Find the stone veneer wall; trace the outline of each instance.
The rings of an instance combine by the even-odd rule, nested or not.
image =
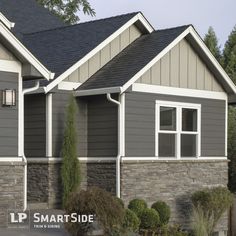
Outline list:
[[[62,191],[60,171],[61,169],[61,162],[30,162],[28,165],[28,202],[33,203],[41,202],[48,203],[48,208],[60,208],[62,199]],[[116,183],[116,168],[115,163],[105,162],[90,162],[86,163],[81,161],[81,172],[82,179],[81,188],[85,189],[92,186],[97,186],[111,192],[115,195]]]
[[[121,196],[127,206],[129,201],[135,198],[141,198],[146,200],[149,205],[158,200],[162,200],[170,205],[172,214],[171,217],[171,222],[180,224],[187,228],[188,228],[190,221],[191,207],[190,196],[194,191],[199,190],[205,187],[210,187],[222,185],[223,186],[227,186],[228,180],[228,161],[201,161],[166,161],[144,162],[123,162],[121,170]],[[224,216],[219,225],[217,230],[227,230],[227,216]]]
[[[24,163],[20,162],[8,163],[0,162],[0,216],[0,227],[5,227],[7,223],[7,210],[16,209],[23,209],[24,199]]]

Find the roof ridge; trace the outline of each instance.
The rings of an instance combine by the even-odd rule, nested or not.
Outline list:
[[[185,24],[187,25],[182,25],[174,27],[170,27],[161,29],[158,29],[153,32],[155,32],[167,30],[172,30],[180,28],[186,27],[186,28],[191,26],[194,27],[192,24]]]
[[[82,22],[76,24],[63,26],[50,29],[39,31],[32,32],[30,33],[24,34],[24,36],[27,36],[36,34],[50,31],[63,29],[66,28],[73,27],[84,24],[89,23],[93,23],[95,22],[107,20],[120,17],[134,14],[136,15],[137,14],[141,12],[139,11],[140,12],[135,12],[127,13],[119,15],[109,17],[105,18],[102,18],[94,20]]]

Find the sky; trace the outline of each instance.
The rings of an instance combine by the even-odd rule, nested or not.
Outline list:
[[[220,45],[223,46],[233,28],[236,24],[236,0],[224,0],[226,1],[218,0],[167,0],[163,1],[155,0],[118,0],[114,1],[102,0],[88,0],[96,12],[96,17],[84,16],[80,11],[79,15],[81,22],[113,16],[131,12],[141,11],[149,21],[153,25],[155,29],[169,28],[181,25],[193,24],[195,28],[203,38],[210,25],[213,27],[217,35]]]

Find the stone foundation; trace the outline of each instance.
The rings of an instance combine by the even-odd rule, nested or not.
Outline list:
[[[48,203],[48,208],[60,208],[62,200],[61,171],[61,162],[28,162],[28,203],[36,203],[38,202],[43,203]],[[81,168],[81,172],[82,179],[81,188],[86,189],[87,187],[96,186],[104,189],[115,194],[116,184],[116,168],[115,163],[107,162],[98,162],[90,162],[86,163],[82,162],[80,164]]]
[[[154,202],[158,200],[164,200],[171,208],[171,222],[180,224],[187,228],[189,227],[191,211],[191,206],[190,197],[192,193],[206,187],[223,186],[227,187],[228,179],[228,161],[158,161],[154,162],[126,162],[122,163],[121,178],[121,196],[127,206],[129,201],[135,198],[141,198],[147,201],[149,206]],[[218,227],[219,230],[227,230],[228,226],[226,215],[221,221]]]
[[[9,210],[16,209],[21,210],[23,209],[24,199],[24,163],[20,162],[16,162],[8,163],[0,162],[0,227],[6,227],[7,223],[7,211]]]

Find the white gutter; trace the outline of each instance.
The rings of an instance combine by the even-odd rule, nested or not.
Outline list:
[[[27,161],[24,150],[24,95],[33,91],[37,90],[39,88],[40,84],[39,80],[37,80],[35,86],[27,89],[23,89],[22,95],[22,125],[22,133],[23,131],[22,140],[22,154],[23,162],[25,163],[24,170],[24,212],[27,208]]]
[[[121,108],[121,102],[118,101],[112,98],[110,93],[108,93],[107,96],[108,101],[109,101],[118,105],[118,152],[116,160],[116,195],[119,199],[121,197],[121,193],[120,182],[121,182],[120,177],[121,173],[120,175],[121,170],[120,172],[121,153],[122,152],[121,145],[122,141],[121,138],[121,126],[122,128],[121,121],[122,118],[121,113],[122,115]]]

